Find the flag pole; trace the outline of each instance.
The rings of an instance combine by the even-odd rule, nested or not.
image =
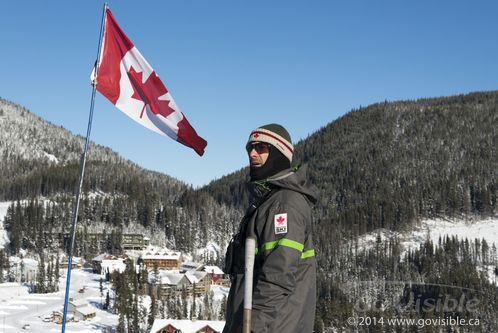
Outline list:
[[[92,124],[96,90],[97,78],[99,67],[103,36],[104,28],[105,15],[107,7],[107,3],[104,3],[99,39],[98,52],[92,83],[92,90],[87,132],[83,151],[80,162],[80,169],[79,182],[76,193],[75,204],[73,215],[73,219],[70,248],[68,258],[68,267],[67,272],[64,305],[62,327],[62,333],[65,333],[67,317],[68,304],[72,265],[72,259],[75,241],[77,226],[80,201],[80,196],[82,189],[87,153],[89,145],[91,129]]]

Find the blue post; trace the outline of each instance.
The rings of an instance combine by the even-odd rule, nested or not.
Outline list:
[[[104,6],[101,24],[98,52],[94,78],[91,98],[90,110],[85,143],[80,163],[80,170],[79,183],[77,189],[75,207],[73,213],[73,220],[71,236],[71,241],[68,259],[68,265],[66,281],[66,285],[64,305],[62,327],[62,333],[65,333],[65,330],[67,318],[67,313],[72,265],[72,259],[76,235],[80,200],[83,183],[87,152],[89,147],[91,128],[92,123],[96,90],[97,78],[99,66],[102,40],[107,2]]]

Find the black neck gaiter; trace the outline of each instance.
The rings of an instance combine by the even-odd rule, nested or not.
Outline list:
[[[269,155],[267,160],[263,166],[257,167],[250,166],[250,181],[257,181],[266,179],[274,175],[283,170],[290,168],[290,161],[277,149],[274,146],[270,145]]]

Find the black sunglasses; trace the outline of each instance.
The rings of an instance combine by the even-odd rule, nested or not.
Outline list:
[[[250,153],[253,149],[259,154],[266,152],[269,150],[269,145],[268,143],[258,142],[256,143],[249,143],[246,145],[246,149],[247,153]]]

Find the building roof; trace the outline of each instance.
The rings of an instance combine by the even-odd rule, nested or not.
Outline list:
[[[205,266],[204,269],[204,271],[210,274],[222,275],[225,273],[217,266]]]
[[[76,312],[80,313],[85,316],[85,315],[89,315],[97,313],[96,312],[95,308],[92,307],[88,305],[87,306],[79,307],[75,310]]]
[[[196,321],[186,320],[157,319],[156,319],[153,324],[152,328],[150,332],[153,333],[157,333],[166,326],[170,325],[178,329],[183,333],[195,333],[199,331],[199,330],[208,326],[217,332],[221,332],[225,325],[225,321],[210,321],[200,320]]]
[[[148,252],[144,254],[140,257],[144,260],[153,260],[151,259],[160,260],[179,260],[181,256],[181,252],[158,252],[152,253]]]
[[[109,271],[109,273],[111,273],[115,271],[117,271],[121,273],[125,271],[126,269],[126,264],[123,259],[116,259],[114,260],[102,260],[101,265],[102,271],[105,272]]]
[[[69,302],[71,304],[75,306],[76,307],[81,307],[88,306],[88,303],[86,299],[75,299],[77,300],[73,300]]]
[[[106,253],[102,254],[101,254],[93,258],[92,261],[97,261],[97,262],[105,260],[113,260],[117,259],[117,257]]]
[[[179,260],[181,257],[181,252],[176,251],[168,249],[169,248],[162,248],[150,245],[145,249],[142,251],[140,251],[142,259],[163,259]]]
[[[182,279],[185,279],[185,275],[180,273],[176,272],[162,270],[159,273],[160,284],[172,285],[177,286],[181,281],[182,283]],[[153,274],[149,274],[149,279],[153,279]]]
[[[72,257],[72,264],[75,265],[80,265],[84,263],[84,259],[80,257]],[[69,260],[67,256],[65,255],[63,255],[60,260],[60,262],[67,265]]]
[[[180,269],[181,270],[189,271],[190,270],[203,270],[201,269],[205,266],[201,263],[193,262],[188,261],[190,262],[185,262],[181,264]]]
[[[186,278],[188,279],[190,283],[199,283],[207,274],[206,272],[196,271],[189,271],[185,273]]]

